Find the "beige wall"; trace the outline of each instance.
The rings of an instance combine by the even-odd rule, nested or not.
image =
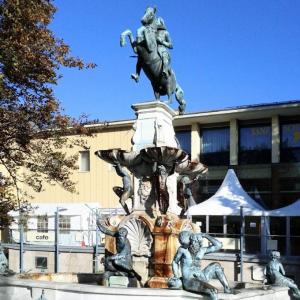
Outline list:
[[[70,253],[61,252],[59,259],[60,264],[59,268],[60,272],[75,273],[93,273],[93,253]],[[24,254],[24,271],[32,273],[41,272],[41,270],[35,268],[35,257],[47,257],[48,268],[43,271],[46,273],[54,273],[54,252],[40,251],[30,251],[26,250]],[[9,249],[9,268],[18,274],[19,271],[19,250]],[[98,265],[100,269],[99,271],[104,271],[104,266],[99,262],[104,255],[99,255],[99,261]]]
[[[54,252],[31,251],[30,251],[25,251],[24,254],[24,271],[27,272],[40,272],[41,270],[35,268],[35,257],[47,257],[48,267],[49,268],[44,271],[47,272],[54,272]],[[19,273],[19,250],[9,249],[9,268],[15,272]]]
[[[131,146],[130,142],[133,132],[130,127],[119,128],[103,129],[101,132],[95,133],[93,137],[84,137],[90,150],[90,172],[81,172],[77,169],[71,178],[76,182],[77,193],[71,193],[66,191],[58,185],[45,185],[45,190],[40,193],[33,193],[29,188],[29,192],[35,197],[30,201],[33,203],[77,203],[98,202],[101,207],[116,207],[118,203],[118,198],[111,189],[114,185],[122,186],[121,178],[116,175],[114,168],[94,155],[94,152],[101,149],[120,148],[126,150],[130,150]],[[75,146],[69,154],[79,153],[80,150],[84,150]]]

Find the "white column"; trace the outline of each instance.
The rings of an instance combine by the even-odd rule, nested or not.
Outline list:
[[[279,163],[280,161],[280,128],[279,121],[279,117],[278,115],[272,117],[272,163]]]
[[[198,123],[193,123],[191,127],[191,158],[192,160],[199,159],[200,161],[200,132]]]
[[[231,121],[230,119],[230,165],[238,165],[238,143],[239,145],[238,136],[238,123],[236,119],[232,119]]]

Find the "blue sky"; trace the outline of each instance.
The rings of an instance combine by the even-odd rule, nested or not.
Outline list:
[[[97,69],[81,71],[62,69],[63,77],[55,88],[56,94],[62,103],[66,113],[76,117],[81,113],[86,113],[90,119],[111,120],[134,118],[134,114],[130,107],[133,103],[155,99],[148,79],[143,74],[138,85],[130,79],[130,74],[135,70],[136,59],[129,57],[134,54],[128,43],[124,49],[119,46],[120,33],[126,29],[131,29],[134,34],[140,25],[140,20],[147,6],[157,5],[157,16],[163,17],[175,47],[171,50],[172,66],[176,73],[177,79],[184,91],[187,104],[187,112],[194,112],[240,105],[300,99],[300,0],[160,0],[155,1],[133,0],[57,0],[53,2],[58,9],[51,27],[59,37],[63,38],[72,47],[72,54],[97,64]],[[175,100],[172,107],[177,108]]]

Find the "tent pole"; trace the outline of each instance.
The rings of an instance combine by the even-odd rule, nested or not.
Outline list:
[[[240,206],[240,218],[241,224],[240,241],[240,281],[243,282],[243,262],[244,258],[243,255],[244,243],[245,225],[245,221],[244,217],[243,206]]]
[[[290,218],[288,215],[286,218],[286,255],[289,256],[290,256],[290,251],[291,253],[290,248]]]
[[[261,230],[260,228],[261,234],[261,244],[260,251],[261,249],[261,254],[266,255],[267,253],[267,228],[266,221],[267,223],[266,216],[264,215],[262,216],[261,217]]]
[[[209,215],[206,215],[206,233],[209,233]]]

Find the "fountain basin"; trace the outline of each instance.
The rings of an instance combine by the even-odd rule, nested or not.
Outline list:
[[[190,293],[183,290],[163,289],[137,288],[114,288],[99,286],[94,286],[82,284],[71,283],[49,282],[36,280],[9,278],[0,278],[0,299],[15,300],[35,300],[39,298],[44,290],[44,298],[51,300],[63,300],[67,299],[78,300],[86,299],[91,300],[97,300],[101,299],[111,300],[116,299],[126,300],[134,298],[137,299],[141,299],[145,298],[150,300],[153,299],[198,299],[209,300],[209,297]],[[235,300],[239,299],[256,300],[277,300],[290,299],[288,293],[288,289],[284,287],[272,287],[272,289],[265,290],[261,288],[245,289],[240,289],[236,295],[219,293],[219,300]]]
[[[23,274],[17,275],[17,278],[21,280],[28,280],[43,281],[59,283],[69,283],[90,284],[102,284],[103,277],[103,273],[69,273],[25,273],[27,274]]]

